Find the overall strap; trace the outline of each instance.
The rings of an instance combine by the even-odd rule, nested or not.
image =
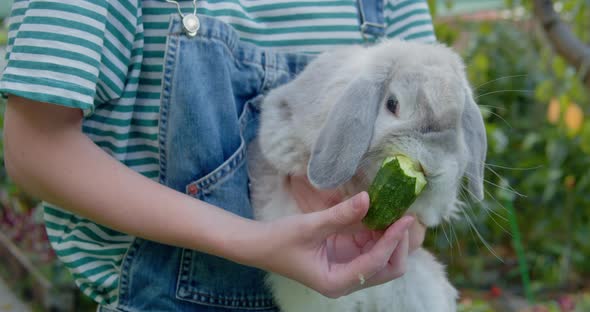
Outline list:
[[[386,25],[384,19],[384,0],[358,0],[361,30],[362,34],[365,39],[374,38],[378,38],[384,36],[385,30]]]

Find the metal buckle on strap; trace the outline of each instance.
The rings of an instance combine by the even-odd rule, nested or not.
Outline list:
[[[363,22],[360,27],[361,33],[362,36],[365,41],[369,40],[369,35],[367,35],[367,28],[370,27],[374,27],[386,29],[386,24],[382,24],[367,22]]]
[[[364,40],[368,40],[368,36],[366,31],[368,27],[373,27],[385,29],[387,24],[383,23],[383,24],[371,22],[367,22],[367,19],[365,13],[364,6],[365,8],[365,3],[361,0],[359,2],[359,10],[361,21],[360,30]]]

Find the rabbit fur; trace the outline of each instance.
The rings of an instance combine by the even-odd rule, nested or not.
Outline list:
[[[428,44],[390,39],[369,47],[351,46],[320,54],[292,81],[269,92],[263,100],[258,138],[247,148],[252,200],[256,219],[269,220],[300,213],[294,200],[284,187],[287,175],[307,175],[313,186],[322,189],[339,189],[347,198],[367,189],[384,158],[393,154],[403,154],[420,162],[428,182],[424,190],[408,210],[427,226],[435,226],[454,217],[463,206],[457,195],[463,187],[476,201],[483,198],[483,167],[487,146],[483,119],[472,95],[461,58],[449,48],[441,44]],[[330,299],[290,279],[271,273],[267,280],[282,311],[286,312],[409,311],[456,311],[457,292],[448,280],[443,266],[427,250],[419,249],[409,255],[405,275],[388,283],[359,291],[337,299]],[[396,98],[399,106],[393,111],[385,105]]]

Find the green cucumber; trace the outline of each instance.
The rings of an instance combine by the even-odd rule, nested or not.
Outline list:
[[[404,214],[407,209],[415,200],[426,185],[426,180],[423,174],[420,170],[420,165],[406,156],[400,155],[386,158],[370,186],[368,192],[370,199],[370,206],[367,214],[362,221],[369,228],[375,230],[381,230],[385,229]]]

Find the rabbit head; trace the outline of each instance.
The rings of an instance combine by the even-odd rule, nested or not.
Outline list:
[[[353,46],[321,54],[293,81],[270,92],[263,102],[259,141],[262,154],[282,175],[307,175],[315,187],[325,189],[338,188],[348,196],[367,189],[385,157],[397,154],[403,154],[418,161],[423,168],[428,184],[408,211],[417,215],[424,224],[433,226],[453,216],[460,208],[459,193],[466,177],[466,191],[476,200],[483,200],[483,171],[487,145],[483,119],[472,95],[461,58],[449,48],[440,44],[426,44],[395,40],[389,40],[370,47]]]

